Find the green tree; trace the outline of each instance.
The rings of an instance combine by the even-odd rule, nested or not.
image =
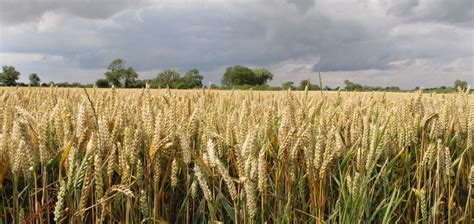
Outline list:
[[[138,74],[134,71],[135,70],[131,67],[126,68],[125,65],[126,61],[122,59],[119,58],[112,61],[112,62],[108,67],[108,71],[105,72],[105,79],[111,84],[118,87],[131,87],[132,83],[135,82],[138,77]]]
[[[124,85],[124,87],[128,88],[133,86],[133,84],[137,81],[138,75],[133,69],[131,66],[124,71],[122,78],[122,81]]]
[[[98,79],[95,83],[96,87],[101,88],[108,88],[109,86],[109,82],[105,79]]]
[[[20,74],[18,71],[17,72],[13,66],[3,66],[3,71],[4,72],[0,73],[0,82],[8,86],[12,86],[16,85],[16,80],[18,80],[20,75]]]
[[[282,84],[282,88],[285,90],[291,89],[295,89],[294,85],[293,87],[294,83],[293,81],[288,81],[283,83]]]
[[[389,86],[384,88],[386,89],[384,90],[391,91],[400,91],[400,88],[397,86]]]
[[[33,73],[29,75],[29,80],[31,85],[35,86],[39,86],[39,85],[41,81],[39,77],[36,73]]]
[[[184,89],[201,88],[203,85],[202,81],[204,77],[200,73],[198,69],[194,68],[192,69],[190,69],[183,77],[179,78],[176,82],[175,87],[179,89]]]
[[[223,77],[221,81],[222,85],[228,87],[236,85],[258,85],[259,81],[254,73],[250,68],[243,66],[238,65],[233,67],[228,67],[223,75]]]
[[[175,88],[175,86],[180,78],[180,73],[177,71],[173,69],[166,69],[158,74],[156,78],[153,80],[152,81],[152,86],[157,87],[164,88],[168,87],[171,88]]]
[[[268,83],[266,82],[273,79],[273,74],[265,68],[263,67],[259,67],[257,68],[253,68],[252,71],[256,77],[257,81],[257,85],[262,85]]]
[[[348,80],[345,80],[344,83],[346,85],[345,89],[349,91],[358,90],[362,90],[363,86],[362,88],[362,85],[355,83],[352,82]]]
[[[124,65],[125,67],[125,60],[121,59],[116,59],[112,61],[112,62],[108,67],[108,71],[106,71],[105,76],[107,81],[111,84],[115,86],[120,87],[121,85],[121,79],[123,76],[125,72]]]
[[[463,90],[465,90],[467,88],[468,84],[466,81],[456,80],[454,84],[454,88],[456,89],[460,89],[459,88]]]
[[[130,87],[133,88],[142,88],[146,87],[146,83],[150,80],[141,80],[138,79],[134,80],[132,83],[131,81]]]
[[[308,86],[308,90],[318,90],[321,88],[317,85],[315,85],[311,84],[310,80],[306,79],[301,81],[300,80],[300,84],[299,89],[301,90],[305,90],[306,86]]]

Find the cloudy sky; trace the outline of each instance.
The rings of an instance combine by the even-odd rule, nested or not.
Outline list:
[[[45,81],[91,82],[102,77],[106,67],[115,58],[120,57],[139,72],[141,78],[153,78],[161,69],[173,68],[183,72],[195,66],[205,74],[206,82],[220,83],[220,78],[226,67],[237,64],[268,67],[274,75],[274,79],[270,84],[279,85],[284,81],[291,80],[297,82],[308,77],[315,80],[319,69],[325,83],[333,87],[342,86],[345,79],[368,85],[392,86],[396,85],[405,88],[420,86],[429,87],[445,85],[450,86],[457,79],[465,80],[474,86],[474,6],[472,0],[242,0],[192,0],[186,1],[174,0],[0,0],[0,65],[14,65],[22,74],[21,81],[27,81],[28,74],[35,72]]]

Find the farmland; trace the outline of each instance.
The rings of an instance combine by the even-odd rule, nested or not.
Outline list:
[[[68,88],[2,88],[0,110],[0,183],[1,189],[0,218],[5,223],[83,223],[155,223],[159,222],[184,223],[222,222],[227,223],[396,223],[468,223],[474,218],[473,201],[474,169],[473,165],[474,97],[466,91],[453,94],[425,94],[421,91],[412,93],[288,91],[247,91],[189,90],[67,89]]]

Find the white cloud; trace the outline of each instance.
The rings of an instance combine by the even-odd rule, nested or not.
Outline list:
[[[51,12],[47,12],[42,15],[38,24],[38,31],[41,32],[46,32],[51,31],[58,27],[63,19],[63,15],[58,14],[58,13]]]
[[[56,55],[51,55],[35,53],[8,53],[0,52],[0,63],[3,64],[14,64],[18,63],[37,62],[58,62],[63,60],[64,59],[62,56]]]
[[[307,78],[312,76],[316,73],[313,70],[314,63],[318,63],[320,59],[319,57],[305,57],[307,58],[292,59],[283,61],[269,67],[271,70],[277,77],[273,83],[274,85],[278,85],[285,80],[290,80],[299,81],[303,79],[307,79]]]

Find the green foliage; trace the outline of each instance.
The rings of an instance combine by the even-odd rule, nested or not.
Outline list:
[[[233,67],[228,67],[225,72],[221,81],[223,85],[227,87],[232,86],[254,85],[252,86],[262,85],[266,84],[268,80],[272,80],[274,75],[267,70],[267,69],[262,67],[250,69],[250,68],[243,66],[238,65]]]
[[[191,69],[186,73],[186,75],[180,78],[176,81],[175,87],[179,89],[186,89],[201,88],[203,85],[202,81],[204,77],[204,76],[200,74],[199,70],[195,68]]]
[[[104,75],[105,75],[107,81],[115,86],[120,87],[131,87],[132,83],[135,82],[138,77],[138,75],[134,70],[132,67],[125,68],[125,65],[126,61],[122,59],[119,58],[112,61],[113,62],[109,65],[108,70]]]
[[[286,90],[291,89],[295,89],[294,84],[294,82],[292,81],[288,81],[283,83],[282,84],[282,89]]]
[[[147,82],[149,82],[149,80],[141,80],[137,79],[135,80],[132,82],[131,82],[129,87],[132,88],[143,88],[145,87]]]
[[[126,69],[124,75],[122,79],[123,79],[124,87],[128,88],[131,87],[132,87],[133,83],[135,83],[138,77],[138,74],[134,71],[132,67],[130,67]]]
[[[308,90],[320,90],[320,87],[317,85],[311,84],[310,80],[305,79],[307,80],[302,80],[300,83],[299,89],[301,90],[305,90],[306,86],[308,86]]]
[[[89,84],[83,84],[76,82],[71,83],[67,82],[63,82],[59,83],[50,82],[49,85],[51,85],[59,87],[88,87],[91,85]]]
[[[251,69],[247,67],[238,65],[233,67],[228,67],[224,73],[221,82],[223,86],[227,87],[231,86],[254,85],[262,85],[266,84],[268,80],[273,80],[273,75],[265,68],[259,67],[261,68],[255,68]]]
[[[114,59],[110,65],[109,64],[108,70],[105,74],[106,80],[113,85],[119,87],[121,86],[121,84],[120,80],[123,75],[124,71],[124,67],[125,61],[122,59]]]
[[[268,80],[272,80],[273,78],[273,74],[265,68],[261,67],[257,67],[259,68],[253,68],[252,71],[255,75],[257,79],[257,85],[262,85],[266,84]]]
[[[155,79],[149,80],[140,80],[136,71],[131,67],[125,67],[126,61],[119,58],[112,61],[104,74],[106,79],[100,79],[95,82],[96,86],[100,88],[105,88],[111,85],[128,88],[144,88],[148,82],[151,88],[162,88],[185,89],[202,88],[204,76],[195,68],[190,69],[183,77],[178,71],[172,69],[168,69],[159,73]],[[266,84],[268,81],[273,79],[273,74],[267,69],[263,67],[250,68],[239,65],[226,68],[221,80],[222,86],[211,85],[213,89],[243,89],[266,90],[282,90],[280,89],[305,90],[307,85],[309,90],[320,90],[321,86],[313,84],[307,79],[300,81],[299,86],[295,86],[293,81],[289,81],[282,83],[281,87],[272,87]],[[345,90],[350,91],[385,91],[394,92],[405,91],[396,86],[390,86],[386,87],[361,85],[348,80],[344,80]],[[15,82],[19,79],[20,73],[12,66],[3,66],[3,71],[0,75],[0,83],[9,86],[26,86],[26,84]],[[54,84],[53,82],[40,84],[41,80],[36,73],[29,74],[29,83],[33,86],[48,86],[52,84],[61,87],[89,87],[93,84],[70,83],[65,82]],[[466,90],[469,86],[466,81],[456,80],[453,87],[448,87],[444,86],[431,88],[424,88],[424,91],[430,92],[447,93],[452,93],[458,90]],[[322,89],[327,91],[341,89],[338,87],[331,89],[328,85]],[[415,88],[417,91],[420,87]]]
[[[16,80],[18,80],[20,75],[20,74],[18,71],[17,72],[13,66],[3,66],[3,71],[4,72],[0,73],[0,82],[8,86],[12,86],[16,85]]]
[[[363,88],[362,85],[355,83],[352,82],[348,80],[345,80],[344,83],[346,85],[345,89],[349,91],[360,90],[364,89]]]
[[[468,83],[466,81],[456,80],[454,84],[454,89],[460,89],[464,90],[467,89]]]
[[[202,81],[204,77],[200,74],[199,70],[193,68],[188,71],[182,78],[181,75],[178,71],[172,69],[168,69],[163,71],[158,74],[156,78],[151,81],[151,87],[156,88],[167,88],[186,89],[199,88],[203,86]]]
[[[401,91],[401,89],[397,86],[389,86],[384,88],[386,89],[384,90],[391,91]]]
[[[278,91],[282,89],[279,87],[273,87],[266,84],[263,85],[235,85],[223,87],[218,88],[217,86],[213,85],[212,86],[213,89],[229,89],[248,90],[252,89],[252,90],[271,91]]]
[[[109,82],[105,79],[98,79],[95,83],[96,87],[101,88],[108,88],[109,86]]]
[[[40,80],[39,76],[35,73],[33,73],[29,75],[29,80],[31,85],[36,86],[38,86],[39,85],[41,80]]]
[[[157,87],[161,88],[165,88],[169,87],[170,88],[174,88],[176,83],[180,78],[180,73],[177,71],[173,69],[166,69],[158,74],[156,78],[151,82],[152,87],[157,88]]]
[[[255,85],[258,83],[258,79],[254,73],[250,68],[238,65],[233,67],[228,67],[224,73],[223,77],[221,81],[222,85],[224,86],[245,85]]]
[[[355,83],[348,80],[345,80],[344,83],[346,85],[345,90],[350,91],[391,91],[396,91],[394,92],[400,91],[400,88],[396,86],[390,86],[383,88],[384,87],[374,86],[367,86]]]

